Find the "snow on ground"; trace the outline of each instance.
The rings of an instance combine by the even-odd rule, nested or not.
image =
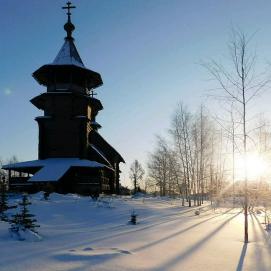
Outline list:
[[[155,198],[116,198],[112,200],[106,199],[102,202],[98,203],[87,197],[82,197],[74,195],[64,195],[52,194],[47,202],[41,198],[43,194],[39,193],[31,196],[32,205],[30,206],[31,212],[37,215],[38,222],[41,227],[37,229],[44,239],[38,242],[22,241],[17,241],[10,238],[7,223],[0,222],[0,270],[7,271],[15,270],[26,271],[59,271],[63,270],[72,271],[106,271],[139,270],[162,271],[166,270],[199,271],[212,271],[271,270],[271,249],[269,243],[269,238],[262,223],[263,217],[259,214],[250,214],[249,219],[249,233],[250,243],[246,246],[243,242],[243,215],[239,209],[218,209],[214,211],[206,206],[197,217],[194,212],[197,208],[181,207],[181,201]],[[138,225],[133,225],[128,224],[133,208],[138,215]]]

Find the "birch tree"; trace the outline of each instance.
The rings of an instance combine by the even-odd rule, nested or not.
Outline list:
[[[238,111],[240,115],[242,127],[242,150],[244,162],[244,182],[245,186],[244,197],[244,242],[248,244],[248,193],[247,184],[248,180],[247,169],[248,135],[248,105],[258,95],[263,91],[270,80],[263,79],[263,77],[255,73],[256,54],[251,51],[250,47],[251,41],[253,36],[249,36],[241,31],[233,29],[231,39],[228,45],[229,49],[230,61],[229,65],[223,65],[213,59],[209,63],[205,63],[204,66],[216,81],[222,93],[216,95],[224,98],[225,100],[233,102],[238,105]]]
[[[139,182],[143,180],[143,175],[144,177],[145,172],[143,168],[139,162],[137,161],[139,160],[133,160],[135,161],[131,164],[130,171],[130,177],[133,183],[134,188],[134,192],[135,194],[138,190],[139,186]]]

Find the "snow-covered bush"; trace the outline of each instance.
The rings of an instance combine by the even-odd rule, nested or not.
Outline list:
[[[132,210],[131,215],[130,224],[134,224],[133,225],[137,224],[137,215],[135,211],[136,210]]]
[[[195,211],[195,215],[200,215],[200,210],[199,209]]]

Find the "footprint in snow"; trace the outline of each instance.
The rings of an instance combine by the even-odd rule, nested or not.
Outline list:
[[[114,250],[120,252],[118,253],[126,254],[130,254],[132,253],[126,250],[122,250],[117,248],[111,248],[111,250]]]
[[[92,251],[94,249],[90,247],[87,247],[82,250],[87,251]]]
[[[105,253],[103,252],[109,251],[107,252],[113,251],[117,252],[115,253],[126,254],[130,254],[132,253],[127,250],[123,250],[115,247],[113,248],[95,248],[88,247],[81,249],[84,251],[92,251],[93,253],[97,253],[98,251]],[[74,250],[69,250],[72,251],[76,251]]]
[[[126,250],[119,250],[120,253],[125,254],[130,254],[132,253]]]

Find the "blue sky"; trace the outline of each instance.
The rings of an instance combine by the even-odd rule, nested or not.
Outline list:
[[[189,0],[76,0],[72,2],[78,7],[73,12],[72,20],[76,27],[74,34],[76,46],[86,66],[100,73],[105,84],[96,91],[105,108],[96,119],[103,127],[100,132],[123,156],[127,163],[122,178],[124,184],[128,184],[128,169],[133,159],[139,159],[142,163],[146,162],[148,154],[153,148],[156,134],[166,134],[170,124],[170,118],[178,102],[182,101],[194,111],[205,99],[205,91],[209,86],[209,76],[198,63],[203,60],[216,59],[227,54],[227,41],[231,26],[237,26],[249,33],[257,32],[254,40],[258,53],[259,63],[271,63],[271,1],[255,0]],[[64,34],[63,25],[66,20],[65,12],[60,8],[66,1],[47,1],[27,0],[23,1],[1,0],[1,9],[0,24],[1,28],[0,55],[0,121],[1,125],[0,142],[0,157],[5,158],[15,155],[21,160],[35,159],[37,155],[38,137],[38,128],[34,118],[43,113],[30,104],[28,100],[46,90],[35,82],[31,75],[41,65],[52,62],[63,43]],[[261,109],[271,116],[269,103],[271,94],[266,92],[265,99],[261,101]]]

